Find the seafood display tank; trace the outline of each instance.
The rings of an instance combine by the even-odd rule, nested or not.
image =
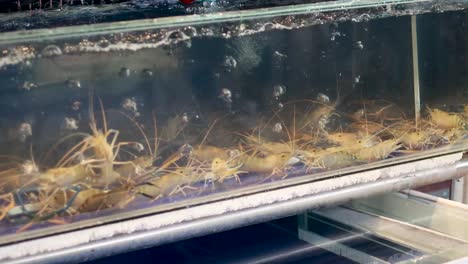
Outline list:
[[[134,2],[119,5],[82,7],[60,2],[60,11],[31,7],[31,11],[0,15],[0,260],[18,263],[32,261],[58,262],[91,259],[266,221],[377,194],[418,187],[461,177],[468,173],[468,162],[463,155],[468,147],[468,0],[405,0],[341,0],[337,1],[288,1],[282,3],[226,5],[223,1],[196,1],[194,8],[171,0],[155,6]]]

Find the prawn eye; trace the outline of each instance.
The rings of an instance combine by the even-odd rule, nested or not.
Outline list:
[[[359,144],[363,142],[361,141],[360,139],[358,142]]]

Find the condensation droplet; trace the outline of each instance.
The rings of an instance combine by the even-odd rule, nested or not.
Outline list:
[[[131,70],[125,67],[122,67],[119,72],[119,76],[125,78],[127,78],[131,76]]]
[[[229,56],[225,56],[224,59],[223,63],[223,67],[228,71],[230,72],[231,71],[237,67],[237,61],[233,58],[235,57]]]
[[[283,127],[282,127],[281,123],[275,123],[274,127],[273,128],[273,132],[277,133],[281,133],[283,131]]]
[[[318,93],[317,98],[316,98],[318,102],[326,104],[330,103],[330,98],[326,95],[322,93]]]
[[[273,91],[273,97],[277,99],[286,93],[286,86],[282,84],[276,84],[275,86],[274,84]]]
[[[50,46],[46,46],[41,52],[41,55],[45,57],[49,57],[58,56],[62,55],[62,51],[58,46],[54,45],[48,45]]]
[[[18,128],[18,138],[21,142],[25,142],[28,137],[32,136],[32,126],[30,123],[24,122],[23,124],[22,122]]]
[[[20,89],[24,90],[29,91],[32,89],[37,87],[37,85],[35,83],[27,81],[24,81],[22,85],[21,84]]]
[[[77,130],[78,128],[78,122],[77,120],[73,118],[65,117],[64,122],[64,128],[67,130]]]

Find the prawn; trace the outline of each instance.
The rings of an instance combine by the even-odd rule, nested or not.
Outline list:
[[[466,121],[462,114],[455,113],[451,113],[447,112],[437,109],[432,109],[427,106],[427,110],[429,114],[430,122],[439,128],[448,130],[453,129],[463,129],[466,125]]]
[[[226,178],[233,177],[240,183],[241,183],[239,176],[239,174],[244,174],[248,172],[243,171],[239,171],[239,169],[244,165],[242,164],[238,164],[240,165],[233,166],[229,164],[229,160],[224,160],[219,158],[215,158],[212,162],[211,167],[211,173],[213,174],[213,178],[218,180],[219,182],[223,182]]]

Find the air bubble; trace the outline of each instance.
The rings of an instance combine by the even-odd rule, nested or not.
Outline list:
[[[330,103],[330,98],[326,95],[322,93],[318,93],[317,96],[317,98],[316,98],[318,102],[326,104]]]
[[[27,175],[39,172],[39,170],[37,166],[34,161],[28,160],[25,161],[25,162],[21,164],[21,169],[23,173]]]
[[[103,39],[101,40],[97,43],[99,47],[103,48],[104,49],[109,47],[110,46],[110,42],[106,39]]]
[[[220,98],[227,103],[232,103],[232,93],[229,89],[225,88],[223,88],[220,93],[219,98]]]
[[[152,71],[148,69],[144,69],[142,72],[142,75],[145,77],[151,77],[153,76],[153,72]]]
[[[287,57],[287,55],[283,54],[278,51],[275,51],[273,54],[273,62],[275,66],[276,67],[278,68],[282,66],[284,61]]]
[[[277,133],[281,133],[283,130],[283,125],[282,127],[281,123],[276,123],[273,128],[273,132]]]
[[[179,41],[183,40],[184,36],[184,34],[182,32],[178,31],[174,31],[169,34],[168,39],[169,40],[173,43],[177,43]]]
[[[285,107],[284,106],[281,102],[279,104],[278,102],[278,106],[277,104],[279,110],[281,110]]]
[[[182,117],[182,121],[185,123],[188,123],[189,122],[189,118],[187,113],[183,113]]]
[[[131,70],[129,68],[123,67],[122,67],[119,72],[119,76],[123,78],[127,78],[131,76]]]
[[[29,91],[32,89],[37,87],[37,85],[35,83],[27,81],[24,81],[22,85],[21,84],[20,89],[24,90]]]
[[[355,46],[355,48],[362,50],[364,49],[364,45],[363,45],[362,41],[357,41],[354,46]]]
[[[356,83],[356,84],[360,82],[360,80],[361,76],[359,75],[354,78],[354,83]]]
[[[72,89],[81,88],[81,82],[78,80],[72,79],[68,79],[65,83],[67,87]]]
[[[64,122],[64,128],[67,130],[78,130],[78,122],[77,120],[73,118],[65,117]]]
[[[81,103],[80,101],[74,101],[72,104],[72,108],[74,111],[78,111],[80,109]]]
[[[331,35],[330,39],[331,41],[335,41],[337,37],[340,37],[345,35],[343,34],[342,36],[341,32],[335,31],[336,32],[332,32]]]
[[[26,122],[23,123],[22,122],[18,128],[18,138],[21,142],[25,142],[28,137],[32,136],[32,126],[30,123]]]
[[[41,52],[41,55],[45,57],[49,57],[58,56],[62,55],[62,51],[58,46],[54,45],[48,45],[50,46],[46,46]]]
[[[365,116],[365,112],[364,109],[358,109],[357,111],[352,114],[354,115],[352,115],[354,119],[358,120],[364,117]]]
[[[130,112],[136,116],[138,116],[139,115],[138,110],[138,106],[135,97],[131,97],[129,98],[125,98],[122,103],[122,108]]]
[[[223,67],[229,72],[236,68],[237,66],[237,61],[231,56],[225,56],[224,59],[223,63]]]
[[[276,100],[277,99],[286,93],[286,86],[282,84],[276,84],[273,88],[273,96]]]
[[[138,151],[139,152],[141,152],[145,150],[145,149],[144,145],[138,142],[135,142],[133,145],[134,149]]]

